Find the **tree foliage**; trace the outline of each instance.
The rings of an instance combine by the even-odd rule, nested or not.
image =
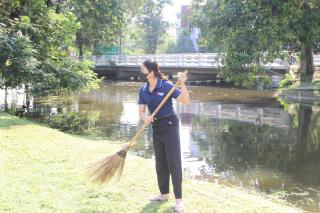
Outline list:
[[[81,22],[81,26],[77,32],[77,36],[76,43],[79,50],[79,55],[83,56],[85,48],[89,50],[89,52],[94,52],[99,45],[106,45],[106,46],[115,44],[123,26],[125,18],[124,14],[125,10],[125,6],[124,1],[112,0],[98,0],[94,1],[86,0],[71,0],[66,5],[66,10],[73,12],[77,17],[77,21]]]
[[[0,32],[0,71],[2,82],[2,86],[14,88],[15,87],[25,85],[35,94],[61,93],[62,92],[71,91],[88,86],[92,86],[96,87],[98,82],[96,75],[91,69],[92,64],[87,61],[78,61],[69,57],[69,52],[74,49],[75,45],[79,48],[79,37],[82,42],[80,47],[93,51],[97,45],[112,45],[115,41],[123,22],[125,4],[120,1],[94,1],[60,0],[56,1],[46,0],[33,0],[27,1],[19,0],[1,1],[0,20],[1,25]]]
[[[1,26],[0,31],[0,78],[2,81],[0,88],[5,88],[9,87],[13,88],[19,86],[23,83],[28,82],[33,76],[39,72],[37,68],[38,64],[38,61],[35,57],[36,52],[29,38],[16,32],[12,32],[8,30],[3,26]]]
[[[170,0],[147,0],[143,8],[143,13],[139,17],[138,22],[139,20],[139,26],[143,29],[142,34],[142,40],[144,43],[143,48],[145,52],[151,54],[155,54],[158,46],[160,44],[164,41],[164,36],[166,31],[168,27],[169,26],[167,22],[163,21],[163,19],[162,15],[163,9],[166,4],[170,3]]]
[[[227,80],[242,82],[252,73],[256,73],[261,71],[261,64],[277,57],[284,57],[283,50],[289,50],[299,53],[301,63],[300,65],[301,81],[311,81],[313,76],[314,68],[312,57],[313,53],[319,51],[320,35],[320,2],[317,0],[294,0],[290,1],[266,0],[208,0],[209,1],[195,0],[193,6],[193,26],[198,26],[201,30],[201,40],[208,44],[208,49],[217,49],[222,52],[226,53],[225,58],[226,65],[223,74]]]

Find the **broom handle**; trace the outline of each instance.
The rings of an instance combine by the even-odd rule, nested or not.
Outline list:
[[[180,80],[178,80],[175,84],[170,90],[164,98],[160,103],[153,113],[150,115],[151,119],[153,119],[153,118],[160,109],[171,95],[178,86],[180,84]],[[149,124],[148,122],[145,122],[141,128],[138,131],[127,145],[128,149],[129,148],[135,145],[135,142],[136,140],[141,134],[144,130]],[[188,71],[183,72],[186,74],[187,72]]]

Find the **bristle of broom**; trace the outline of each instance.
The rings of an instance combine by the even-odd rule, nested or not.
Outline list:
[[[91,165],[89,173],[89,177],[92,182],[98,183],[100,184],[108,182],[113,178],[117,180],[119,180],[122,174],[126,157],[127,151],[126,149],[122,149],[116,153],[100,160],[92,165]]]

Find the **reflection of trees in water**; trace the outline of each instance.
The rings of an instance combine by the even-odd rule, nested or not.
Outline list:
[[[114,129],[116,124],[118,124],[123,108],[121,103],[113,103],[98,101],[85,101],[80,98],[78,101],[79,105],[79,111],[82,112],[87,112],[89,117],[93,112],[99,112],[99,116],[96,120],[94,125],[101,130],[103,135],[102,136],[106,137],[111,136],[112,132]]]
[[[13,113],[21,117],[25,117],[31,119],[35,121],[46,123],[50,126],[61,130],[66,132],[70,132],[80,134],[97,134],[95,122],[99,119],[100,115],[100,110],[85,110],[81,111],[80,108],[81,108],[77,98],[66,96],[59,97],[57,96],[43,98],[37,99],[36,98],[31,108],[27,109],[21,109],[17,108]]]
[[[198,142],[201,154],[206,160],[208,166],[213,167],[216,172],[234,175],[238,178],[240,182],[245,181],[251,186],[256,187],[266,192],[279,191],[285,190],[284,199],[310,210],[318,209],[320,193],[315,189],[319,189],[320,177],[320,118],[318,112],[313,112],[311,106],[300,106],[292,113],[290,121],[289,128],[280,128],[263,125],[262,126],[234,121],[214,119],[202,116],[195,116],[192,121],[193,126],[192,133],[193,141]]]
[[[141,86],[140,84],[125,82],[115,83],[109,82],[109,83],[102,87],[98,90],[91,90],[87,93],[82,92],[76,95],[74,95],[80,98],[82,102],[87,101],[100,102],[117,103],[121,103],[124,101],[131,101],[136,102],[138,97],[138,93]]]
[[[115,140],[122,143],[127,142],[132,138],[140,126],[136,125],[121,123],[120,120],[123,110],[123,104],[117,100],[121,99],[123,98],[119,94],[115,97],[116,101],[110,96],[110,90],[106,99],[105,94],[101,96],[99,93],[75,95],[71,96],[63,96],[59,97],[55,96],[36,100],[31,108],[27,110],[16,110],[14,114],[29,118],[35,121],[47,123],[53,127],[69,132],[73,132],[79,134],[91,135],[104,138],[108,140]],[[152,141],[152,133],[150,129],[146,133],[141,136],[135,149],[141,155],[148,158],[152,156],[153,149],[151,141]]]
[[[26,117],[39,122],[48,123],[54,116],[59,115],[54,124],[57,129],[60,122],[62,126],[63,124],[60,119],[67,119],[73,129],[83,129],[81,128],[77,128],[76,125],[84,125],[91,129],[90,134],[112,140],[118,140],[124,142],[130,140],[138,129],[137,125],[128,124],[119,122],[123,112],[123,106],[122,101],[126,101],[128,99],[136,99],[137,94],[133,94],[133,91],[138,91],[138,86],[127,87],[112,86],[112,85],[97,91],[93,90],[88,93],[82,93],[70,95],[45,97],[36,99],[31,108],[26,110],[18,109],[14,113],[22,117]],[[150,143],[152,135],[149,130],[147,134],[142,135],[138,147],[145,147],[144,156],[150,156],[152,146]]]
[[[283,150],[288,150],[288,145],[279,139],[285,135],[289,135],[284,131],[277,131],[276,128],[263,125],[262,126],[258,126],[251,124],[234,121],[214,119],[204,118],[196,118],[205,131],[206,136],[201,138],[195,138],[196,134],[192,133],[193,139],[201,144],[200,149],[205,157],[213,157],[211,162],[207,162],[210,164],[214,164],[217,171],[223,171],[235,168],[239,171],[243,171],[251,167],[253,168],[258,164],[264,164],[266,163],[273,166],[279,165],[277,161],[276,153],[271,152],[274,149],[281,151],[277,153],[283,153]],[[212,151],[213,152],[208,152],[210,146]]]
[[[319,113],[312,112],[311,106],[300,105],[298,108],[297,118],[298,116],[298,127],[296,135],[297,139],[296,145],[293,150],[294,155],[292,159],[292,164],[290,164],[289,170],[294,174],[296,178],[310,184],[320,182],[320,124]]]
[[[313,113],[310,107],[304,107],[300,106],[298,110],[298,127],[296,128],[294,124],[290,124],[291,128],[279,128],[263,125],[261,126],[233,121],[213,119],[206,117],[194,117],[192,133],[193,140],[198,142],[201,155],[207,159],[208,164],[214,166],[217,171],[233,170],[244,171],[250,168],[255,168],[258,164],[264,168],[276,171],[290,172],[294,177],[303,182],[318,183],[315,181],[320,181],[319,166],[320,158],[319,137],[320,131],[319,118],[319,114]],[[312,177],[312,181],[307,180]]]

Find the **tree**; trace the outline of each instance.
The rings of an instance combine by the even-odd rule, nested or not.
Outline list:
[[[191,40],[188,35],[182,34],[178,37],[177,41],[176,52],[177,53],[192,53],[196,52],[196,51]]]
[[[93,1],[87,0],[72,0],[67,3],[65,9],[70,11],[74,13],[77,17],[77,21],[81,23],[81,27],[76,34],[76,43],[79,50],[79,55],[81,58],[84,54],[85,49],[87,49],[91,52],[95,53],[96,48],[100,45],[110,46],[116,43],[117,39],[124,24],[124,19],[125,5],[123,1],[113,0],[97,0]]]
[[[164,21],[163,20],[162,13],[164,6],[170,2],[170,0],[147,0],[144,6],[144,8],[143,12],[139,18],[139,26],[144,29],[142,36],[142,40],[144,43],[143,48],[145,52],[151,54],[155,54],[156,52],[157,46],[163,42],[163,38],[167,28],[168,28],[168,23]]]
[[[166,33],[164,36],[163,42],[157,48],[156,54],[171,54],[176,53],[177,43],[176,39],[173,37],[171,37]]]
[[[314,71],[313,58],[313,53],[319,51],[320,35],[320,2],[317,0],[301,0],[283,1],[273,0],[269,1],[265,0],[260,1],[256,0],[208,0],[204,4],[202,0],[196,0],[193,6],[193,24],[201,29],[201,36],[212,48],[219,47],[219,50],[226,53],[225,59],[226,65],[223,74],[228,80],[242,82],[254,74],[261,71],[261,63],[269,61],[277,57],[284,57],[283,50],[292,50],[298,52],[300,57],[300,70],[301,81],[311,82]]]
[[[10,1],[4,5],[0,15],[0,22],[2,25],[0,42],[1,46],[0,53],[1,51],[0,72],[2,75],[5,86],[13,88],[19,86],[25,85],[27,90],[39,95],[51,93],[59,93],[79,89],[88,86],[97,86],[97,78],[94,72],[90,69],[91,65],[87,62],[79,62],[68,57],[68,50],[72,46],[75,39],[75,35],[80,26],[74,14],[70,12],[57,9],[61,2],[56,0],[54,5],[48,1],[39,0],[25,1],[18,0],[14,1]]]
[[[136,24],[138,23],[135,23],[135,20],[131,20],[128,24],[124,30],[122,40],[122,44],[121,49],[122,47],[122,53],[124,53],[126,55],[130,55],[145,54],[145,52],[143,48],[144,44],[142,37],[143,31],[143,29]]]
[[[0,79],[2,80],[2,84],[0,85],[0,89],[7,88],[14,88],[20,86],[25,83],[31,80],[33,76],[38,73],[37,67],[38,65],[38,61],[35,57],[36,52],[29,38],[28,37],[16,32],[12,32],[5,28],[5,25],[0,27]]]
[[[170,37],[167,35],[164,36],[164,41],[157,49],[157,53],[165,54],[182,53],[192,53],[196,52],[196,51],[191,40],[190,39],[187,35],[181,34],[177,39]]]

